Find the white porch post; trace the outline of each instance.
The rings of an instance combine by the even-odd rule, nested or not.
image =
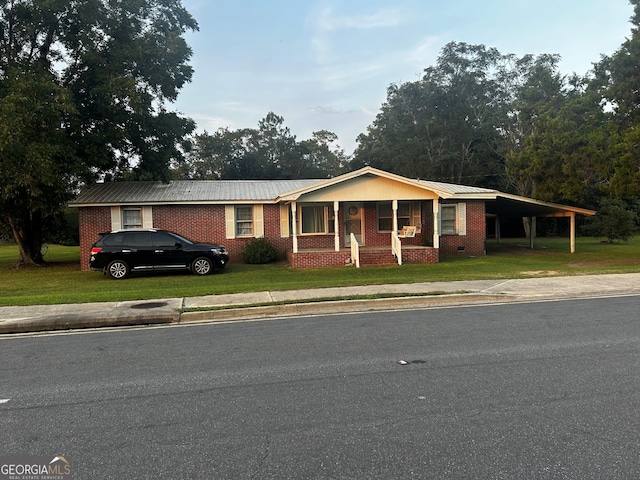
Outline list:
[[[293,245],[293,253],[298,253],[297,230],[297,209],[296,202],[292,200],[291,204],[292,218],[292,230],[293,239],[292,237]]]
[[[394,199],[392,202],[393,218],[393,231],[398,232],[398,222],[397,215],[398,205],[398,201]]]
[[[339,210],[339,203],[338,201],[334,201],[334,206],[333,204],[334,212],[334,229],[335,233],[334,238],[334,247],[335,251],[339,251],[340,249],[339,223],[339,216],[338,218]]]
[[[576,231],[575,212],[571,212],[570,215],[570,249],[571,253],[575,253],[575,246],[576,248],[575,241]]]
[[[433,248],[439,248],[440,224],[440,220],[439,199],[437,198],[433,200],[433,221],[434,225],[433,232]]]

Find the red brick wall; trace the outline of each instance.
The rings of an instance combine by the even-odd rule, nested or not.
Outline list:
[[[331,266],[337,266],[350,265],[350,250],[341,250],[340,252],[330,251],[315,251],[299,252],[295,254],[291,251],[287,254],[288,261],[293,268],[317,268]],[[390,265],[397,264],[397,261],[389,249],[382,249],[376,250],[360,250],[360,266],[363,267],[375,265]],[[439,260],[439,253],[437,249],[427,247],[422,248],[415,248],[402,251],[403,263],[437,263]]]
[[[242,263],[242,252],[247,244],[253,238],[238,238],[226,239],[225,212],[225,205],[173,205],[171,206],[153,206],[153,220],[154,228],[165,229],[174,231],[193,240],[208,243],[220,244],[227,248],[232,263]],[[280,205],[264,205],[263,210],[265,235],[278,251],[282,259],[286,258],[286,252],[292,249],[292,238],[280,238]]]
[[[89,270],[89,262],[91,246],[98,240],[100,233],[111,231],[111,209],[108,207],[80,207],[78,212],[80,229],[79,230],[80,252],[80,262],[82,270]]]
[[[350,251],[346,250],[339,251],[341,252],[329,251],[316,251],[300,252],[294,255],[292,251],[287,252],[287,258],[290,265],[294,268],[317,268],[331,266],[338,266],[349,265],[350,256]]]
[[[460,254],[480,256],[485,254],[486,226],[485,205],[484,201],[466,201],[466,235],[440,235],[440,251],[441,255]],[[454,203],[452,202],[442,202],[445,203]]]

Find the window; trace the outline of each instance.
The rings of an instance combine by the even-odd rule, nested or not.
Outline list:
[[[384,203],[378,203],[377,207],[378,225],[378,231],[383,232],[389,232],[393,230],[393,213],[392,206],[391,202],[386,202]]]
[[[175,248],[177,243],[179,243],[179,239],[172,235],[164,232],[156,232],[154,236],[155,247],[170,248]]]
[[[225,235],[227,239],[240,238],[259,238],[264,236],[264,208],[262,204],[244,205],[238,205],[230,204],[224,206],[225,224]]]
[[[456,215],[456,205],[441,205],[441,234],[457,234]]]
[[[405,226],[411,225],[420,227],[421,221],[421,207],[420,202],[408,201],[399,201],[397,213],[398,230]],[[391,232],[393,229],[393,211],[391,202],[381,202],[377,204],[378,232]]]
[[[299,234],[320,234],[335,233],[334,223],[335,215],[333,208],[330,208],[326,205],[302,205],[297,209],[298,215]]]
[[[124,229],[142,228],[142,216],[141,209],[137,208],[133,209],[126,208],[122,210],[122,225]]]
[[[253,206],[237,206],[235,209],[235,214],[236,236],[239,237],[249,237],[253,236]]]
[[[322,206],[301,206],[300,210],[301,220],[300,218],[301,232],[303,234],[310,234],[327,233],[327,222],[326,207]]]
[[[142,248],[149,248],[153,246],[152,236],[150,232],[132,232],[126,234],[125,244],[128,246]]]

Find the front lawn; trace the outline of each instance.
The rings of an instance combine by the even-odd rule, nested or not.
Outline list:
[[[565,238],[537,238],[534,250],[529,249],[527,239],[503,240],[500,246],[489,240],[487,247],[488,256],[472,257],[462,255],[445,257],[437,264],[356,268],[349,266],[331,268],[295,270],[284,264],[254,265],[230,264],[224,273],[204,277],[182,274],[135,275],[123,281],[115,281],[97,272],[80,271],[79,248],[51,245],[45,257],[49,263],[46,267],[23,268],[17,269],[13,266],[18,258],[17,249],[14,245],[0,245],[0,306],[135,300],[274,290],[282,290],[392,283],[401,283],[525,277],[640,272],[640,236],[625,243],[608,244],[592,238],[577,238],[576,254],[569,253],[569,240]]]

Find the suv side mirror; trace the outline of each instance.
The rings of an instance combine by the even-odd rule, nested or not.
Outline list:
[[[178,242],[176,242],[175,245],[176,248],[181,249],[183,247],[182,243]]]

